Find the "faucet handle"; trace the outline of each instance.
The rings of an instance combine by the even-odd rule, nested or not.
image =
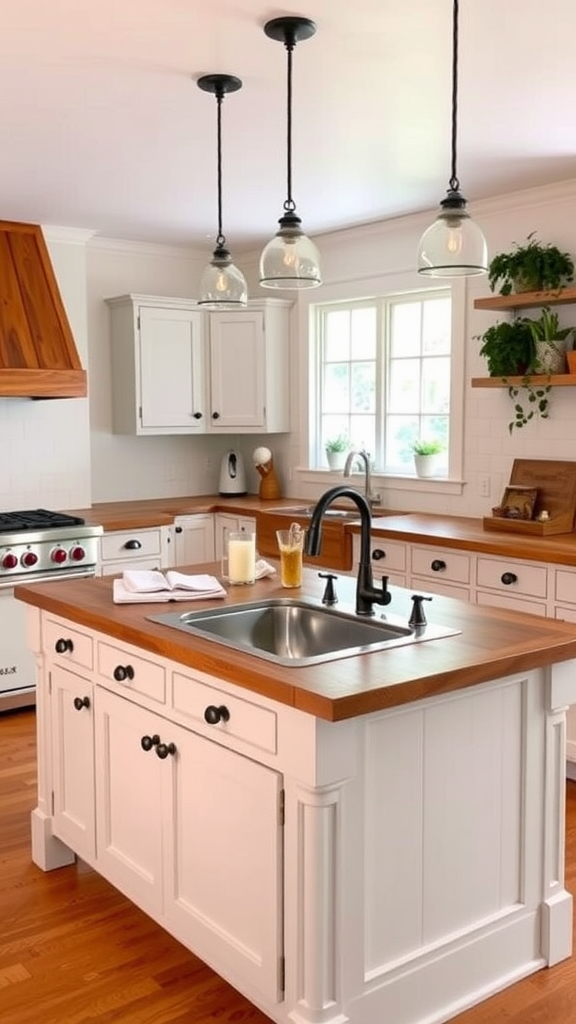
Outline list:
[[[322,600],[322,603],[328,606],[332,606],[338,603],[338,599],[335,590],[333,581],[339,578],[335,575],[330,573],[318,573],[319,578],[327,580]]]
[[[408,625],[412,627],[417,627],[427,625],[427,620],[422,605],[423,600],[432,601],[432,596],[416,595],[412,595],[411,599],[413,603],[412,611],[409,620]]]

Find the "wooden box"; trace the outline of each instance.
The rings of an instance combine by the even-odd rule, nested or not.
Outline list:
[[[533,514],[537,516],[541,510],[547,510],[550,518],[546,521],[501,518],[496,516],[483,518],[483,529],[537,536],[546,536],[573,532],[576,513],[576,462],[559,460],[544,460],[518,459],[514,461],[509,486],[517,485],[537,488],[538,496]]]

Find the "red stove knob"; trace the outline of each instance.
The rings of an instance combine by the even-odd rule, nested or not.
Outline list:
[[[31,551],[27,551],[22,555],[21,560],[21,564],[26,567],[31,567],[35,565],[38,561],[38,556],[35,552]]]
[[[52,550],[50,557],[54,563],[60,564],[64,563],[67,559],[67,553],[65,549],[61,548],[56,548]]]
[[[78,562],[83,560],[86,556],[86,552],[84,548],[78,545],[73,547],[70,551],[70,558],[74,561]]]
[[[18,563],[18,560],[15,554],[9,552],[4,555],[1,562],[2,568],[7,569],[12,569],[16,567]]]

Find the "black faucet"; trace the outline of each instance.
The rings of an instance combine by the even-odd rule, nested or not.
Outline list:
[[[371,528],[371,511],[367,499],[358,491],[348,486],[337,486],[326,491],[314,507],[305,542],[306,553],[313,556],[319,555],[321,546],[321,527],[323,515],[331,503],[338,498],[344,497],[352,500],[359,508],[361,523],[361,548],[358,569],[356,597],[356,614],[369,616],[374,614],[373,604],[388,605],[392,599],[387,589],[387,577],[382,577],[382,589],[374,588],[370,552]]]

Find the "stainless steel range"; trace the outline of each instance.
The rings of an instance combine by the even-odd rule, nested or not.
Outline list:
[[[0,513],[0,710],[35,704],[35,671],[34,660],[26,645],[24,606],[13,597],[14,584],[60,580],[94,575],[98,558],[98,539],[104,530],[98,525],[87,525],[82,518],[43,509]]]

